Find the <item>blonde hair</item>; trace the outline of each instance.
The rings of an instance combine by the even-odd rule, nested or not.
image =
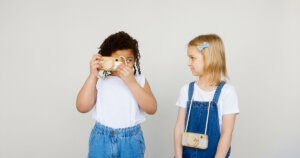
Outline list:
[[[198,46],[203,45],[204,42],[206,42],[210,45],[209,48],[204,48],[201,52],[204,58],[204,75],[208,75],[208,78],[210,82],[217,84],[219,84],[223,75],[223,77],[225,81],[229,78],[227,74],[226,64],[225,57],[225,52],[224,45],[221,38],[218,35],[214,34],[209,34],[205,35],[201,35],[195,38],[189,42],[188,46]]]

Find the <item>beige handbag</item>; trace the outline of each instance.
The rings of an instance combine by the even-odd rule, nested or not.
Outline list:
[[[211,100],[209,103],[208,111],[207,116],[205,129],[205,133],[203,134],[188,132],[187,131],[189,121],[190,113],[192,106],[192,102],[194,98],[194,91],[193,94],[190,105],[188,116],[186,124],[185,130],[182,136],[182,145],[188,147],[203,149],[207,149],[208,147],[208,135],[206,135],[208,122],[209,116],[209,112],[211,104]]]

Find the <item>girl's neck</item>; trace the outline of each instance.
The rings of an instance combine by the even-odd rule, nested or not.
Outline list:
[[[208,77],[202,76],[198,78],[200,79],[196,82],[197,84],[202,90],[209,91],[215,90],[217,87],[216,83],[214,83],[210,81],[209,81]]]

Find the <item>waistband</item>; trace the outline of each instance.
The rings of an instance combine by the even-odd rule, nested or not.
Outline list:
[[[115,129],[104,125],[99,123],[100,122],[96,122],[94,127],[94,131],[95,130],[101,134],[111,136],[115,136],[128,137],[138,134],[140,131],[141,133],[141,128],[140,124],[130,127],[124,128],[117,128]]]

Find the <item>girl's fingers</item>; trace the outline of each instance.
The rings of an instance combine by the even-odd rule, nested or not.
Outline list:
[[[103,59],[103,57],[99,54],[94,54],[92,58],[92,61],[99,60]]]
[[[129,66],[125,66],[125,69],[129,72],[133,71],[132,70]]]
[[[120,70],[120,66],[116,66],[118,67],[114,70],[117,72],[121,71]]]
[[[130,72],[125,66],[122,70],[124,71],[122,72],[125,72],[127,74],[131,73]]]
[[[124,64],[123,71],[124,71],[129,74],[130,74],[132,70],[131,69],[129,66],[125,65]]]
[[[128,66],[123,64],[120,64],[117,68],[116,70],[120,77],[123,77],[128,76],[132,73],[132,69]]]
[[[120,65],[119,65],[116,70],[118,73],[123,75],[124,73],[124,68]]]
[[[96,63],[100,64],[102,63],[98,60],[94,60],[96,61],[92,61],[92,64],[96,64]]]
[[[124,67],[124,64],[122,62],[121,64],[117,66],[121,69],[125,68]]]
[[[103,66],[99,63],[95,63],[91,66],[94,68],[96,68],[101,69],[102,67]]]
[[[126,72],[122,71],[119,72],[120,77],[125,77],[126,76]]]
[[[117,66],[116,71],[121,71],[122,70],[124,65],[122,64],[121,64]]]
[[[122,68],[128,71],[129,70],[130,72],[131,68],[130,67],[124,64],[122,64]]]
[[[105,59],[99,54],[99,58],[98,59],[102,61]]]
[[[123,75],[121,76],[123,76],[127,78],[130,76],[130,72],[127,71],[123,69],[123,70],[119,72]]]
[[[100,57],[96,54],[94,54],[92,58],[92,61],[96,60],[97,56]]]

